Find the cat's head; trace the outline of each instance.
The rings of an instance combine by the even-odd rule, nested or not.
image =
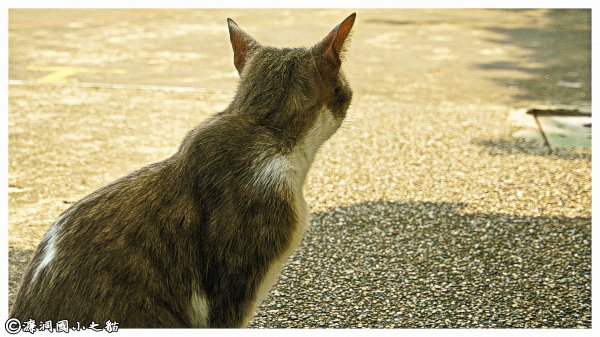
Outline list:
[[[322,141],[329,137],[338,128],[345,116],[352,97],[352,93],[349,84],[341,70],[345,44],[357,15],[352,14],[339,24],[322,40],[310,48],[287,48],[281,49],[263,46],[245,32],[233,20],[228,19],[230,38],[234,53],[234,64],[240,76],[240,82],[234,102],[233,110],[250,118],[259,126],[269,129],[279,137],[293,143],[301,139],[322,123],[326,123],[327,135],[321,135]]]

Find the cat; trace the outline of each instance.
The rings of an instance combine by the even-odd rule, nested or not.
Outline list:
[[[235,66],[240,76],[237,91],[230,105],[189,132],[174,155],[169,158],[136,171],[88,195],[63,212],[49,228],[37,249],[24,276],[10,315],[23,321],[33,319],[37,322],[67,320],[72,324],[102,324],[108,320],[118,323],[120,328],[137,328],[246,327],[263,299],[276,280],[290,254],[297,248],[309,222],[309,212],[301,188],[318,149],[341,125],[351,102],[352,91],[341,69],[344,46],[355,20],[355,12],[339,24],[321,41],[310,48],[274,48],[261,45],[231,19],[227,19]]]

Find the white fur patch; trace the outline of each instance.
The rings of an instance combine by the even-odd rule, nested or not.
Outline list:
[[[190,319],[191,325],[195,328],[208,328],[209,312],[209,305],[208,300],[204,294],[200,292],[194,292],[191,297],[190,306],[188,313]]]
[[[68,216],[68,213],[65,213],[58,218],[50,227],[44,236],[44,240],[46,243],[42,253],[42,257],[35,271],[32,279],[32,283],[36,281],[41,271],[48,267],[54,259],[57,253],[56,243],[58,239],[58,233],[59,227],[64,219]]]
[[[326,140],[332,136],[339,127],[342,122],[336,120],[330,110],[322,109],[319,113],[314,125],[308,131],[303,139],[290,154],[285,156],[280,154],[274,154],[262,156],[255,160],[255,164],[256,170],[253,179],[253,186],[260,189],[286,184],[295,193],[302,193],[302,186],[310,167],[319,148]]]
[[[289,257],[298,247],[305,232],[309,225],[309,209],[302,192],[302,187],[309,169],[320,146],[339,128],[341,121],[336,120],[331,111],[322,108],[314,125],[306,134],[304,138],[289,155],[285,156],[278,154],[267,159],[261,158],[257,163],[260,169],[255,178],[258,187],[270,186],[283,183],[287,184],[293,194],[293,205],[298,221],[292,234],[289,245],[285,251],[272,263],[258,288],[254,309],[262,302],[276,281]],[[250,315],[244,323],[245,327],[254,315]]]
[[[261,157],[256,159],[255,164],[258,168],[253,179],[253,185],[261,189],[273,186],[281,187],[281,185],[287,183],[287,178],[286,173],[290,168],[290,164],[288,159],[282,155],[278,154],[268,157]]]
[[[307,133],[303,140],[299,145],[299,150],[303,151],[309,160],[309,165],[311,164],[317,151],[322,144],[334,134],[341,124],[341,120],[336,120],[331,111],[325,108],[320,111],[316,120],[313,126]]]

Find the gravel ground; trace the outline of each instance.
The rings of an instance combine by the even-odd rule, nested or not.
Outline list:
[[[342,129],[320,150],[304,190],[314,218],[300,249],[291,259],[278,282],[251,324],[251,328],[384,327],[396,328],[489,327],[591,327],[591,149],[545,149],[543,145],[512,138],[515,128],[506,119],[517,108],[559,104],[576,105],[590,103],[590,12],[555,10],[359,10],[346,70],[355,89],[355,99]],[[13,300],[23,269],[46,229],[63,209],[86,194],[135,169],[172,154],[188,129],[226,106],[236,85],[225,21],[229,16],[260,41],[276,46],[305,45],[316,41],[353,10],[293,10],[283,11],[205,10],[107,11],[89,10],[60,13],[47,10],[9,11],[9,76],[12,81],[9,90],[9,303]],[[125,73],[92,72],[73,75],[71,81],[106,84],[187,86],[201,88],[191,92],[122,88],[83,87],[71,82],[59,86],[34,83],[48,73],[28,69],[29,65],[94,67],[98,69],[125,69]],[[558,80],[581,83],[579,88],[558,87]]]

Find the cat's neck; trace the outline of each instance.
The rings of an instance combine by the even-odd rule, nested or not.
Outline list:
[[[330,111],[322,109],[319,113],[315,122],[305,135],[288,151],[283,152],[274,150],[265,150],[262,155],[257,157],[254,163],[255,181],[257,185],[262,188],[267,187],[286,187],[293,192],[300,193],[309,170],[320,147],[337,129],[341,123],[335,119]]]
[[[329,110],[321,108],[310,127],[293,143],[283,140],[265,128],[259,127],[254,123],[232,111],[227,111],[214,117],[190,132],[180,147],[176,163],[182,170],[181,176],[191,178],[194,182],[189,186],[198,186],[211,179],[201,172],[231,172],[228,179],[237,179],[259,193],[266,193],[273,190],[288,191],[295,194],[302,193],[302,187],[320,146],[335,132],[342,122],[337,120]],[[188,172],[197,172],[191,177]]]

